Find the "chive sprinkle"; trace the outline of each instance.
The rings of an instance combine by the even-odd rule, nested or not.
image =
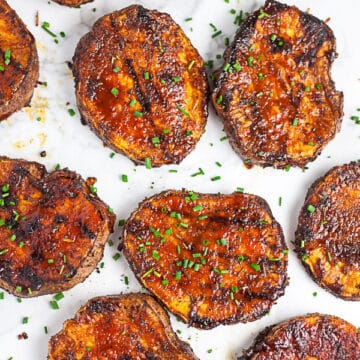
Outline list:
[[[53,300],[54,301],[50,301],[50,306],[53,310],[57,310],[59,309],[59,305],[58,305],[57,301]]]
[[[11,50],[7,49],[6,51],[5,49],[4,56],[4,61],[5,65],[9,65],[11,60]]]
[[[178,104],[177,107],[177,109],[183,113],[184,115],[189,116],[191,115],[182,107],[182,106]]]
[[[134,111],[133,115],[134,113],[134,116],[138,117],[142,117],[143,115],[143,113],[138,111]]]
[[[114,88],[111,89],[111,94],[116,97],[117,95],[118,97],[119,91],[118,89],[114,87]]]
[[[152,168],[151,159],[152,158],[148,157],[143,161],[145,161],[145,165],[146,169],[150,169]]]
[[[310,203],[307,207],[307,211],[312,214],[313,213],[315,212],[316,208],[311,204]]]
[[[256,271],[260,271],[260,265],[259,265],[256,263],[250,263],[250,266]]]

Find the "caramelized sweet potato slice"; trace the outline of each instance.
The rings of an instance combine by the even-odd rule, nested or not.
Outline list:
[[[0,0],[0,121],[29,104],[39,75],[39,70],[38,57],[34,38],[25,25],[13,9],[12,10],[5,0]]]
[[[360,163],[353,162],[345,165],[334,167],[323,177],[317,180],[310,188],[306,197],[305,203],[300,213],[296,235],[296,250],[306,269],[318,284],[335,295],[347,300],[360,300]]]
[[[75,53],[73,70],[75,78],[77,103],[83,119],[105,143],[116,151],[123,153],[136,163],[156,166],[172,163],[179,163],[195,146],[204,130],[207,114],[208,86],[203,61],[182,30],[167,14],[145,9],[141,6],[134,5],[120,11],[116,11],[99,19],[88,34],[80,40]]]
[[[308,314],[310,315],[295,318],[270,327],[259,334],[251,348],[245,352],[243,356],[238,357],[238,360],[327,360],[354,360],[360,358],[360,333],[353,325],[337,317],[328,315],[318,314]]]
[[[163,309],[151,296],[139,293],[115,296],[100,297],[89,300],[76,314],[74,319],[65,321],[62,331],[50,338],[48,360],[86,359],[91,360],[99,359],[114,360],[124,359],[129,360],[133,359],[140,360],[156,359],[169,360],[197,360],[189,345],[181,341],[173,331],[167,314]]]
[[[209,329],[221,324],[252,321],[266,314],[275,301],[282,295],[287,284],[287,253],[280,225],[275,221],[266,202],[257,196],[237,193],[226,195],[197,194],[192,192],[178,191],[167,191],[143,201],[126,222],[123,237],[124,252],[132,269],[142,285],[150,291],[173,313],[191,325],[200,328]]]
[[[90,191],[89,184],[85,183],[79,175],[66,169],[55,171],[49,174],[43,166],[37,163],[0,157],[0,287],[19,297],[31,297],[51,293],[59,292],[70,288],[82,281],[91,273],[102,256],[104,246],[112,230],[115,216],[109,212],[108,208],[94,193]]]
[[[86,3],[92,2],[94,0],[51,0],[61,5],[63,5],[71,7],[78,7]]]
[[[225,130],[228,135],[233,148],[237,151],[246,163],[281,168],[288,166],[296,166],[303,167],[318,156],[324,147],[335,135],[340,127],[343,110],[343,94],[335,89],[330,73],[331,64],[336,56],[335,39],[332,31],[324,22],[292,6],[288,6],[272,0],[266,0],[264,7],[250,15],[241,25],[233,42],[225,52],[225,62],[222,68],[217,71],[215,88],[212,95],[212,100],[218,114],[223,121]]]

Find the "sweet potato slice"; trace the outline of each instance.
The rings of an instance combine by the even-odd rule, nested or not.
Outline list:
[[[81,282],[91,273],[103,255],[103,248],[112,230],[114,221],[114,214],[109,211],[107,206],[90,189],[91,185],[84,182],[80,176],[66,169],[47,173],[45,168],[39,163],[0,157],[0,287],[19,297],[29,297],[58,292],[68,289]]]
[[[306,269],[318,284],[335,295],[347,300],[360,300],[360,163],[353,162],[346,165],[334,167],[323,177],[317,180],[310,188],[299,216],[295,242],[298,255]]]
[[[39,68],[38,57],[34,38],[25,25],[13,9],[9,6],[5,0],[0,0],[0,120],[5,119],[15,112],[28,105],[32,97],[34,89],[38,79],[39,73]]]
[[[209,329],[221,324],[252,321],[266,314],[277,298],[283,295],[287,280],[287,253],[280,225],[275,221],[266,202],[257,196],[238,193],[227,195],[198,194],[184,191],[167,191],[143,201],[126,222],[123,237],[124,252],[132,269],[142,285],[150,291],[173,313],[191,325],[200,328]]]
[[[315,313],[285,321],[279,324],[269,327],[259,334],[251,348],[238,358],[238,360],[327,360],[354,360],[360,358],[360,333],[353,325],[337,317]]]
[[[83,119],[105,143],[116,151],[123,153],[136,163],[157,166],[164,164],[178,163],[192,151],[204,130],[207,114],[208,86],[203,61],[182,30],[167,14],[134,5],[119,11],[116,11],[99,19],[88,34],[80,40],[75,53],[73,71],[75,79],[77,103]]]
[[[173,331],[167,314],[159,304],[149,295],[132,293],[124,295],[92,298],[76,313],[75,318],[65,322],[62,330],[50,339],[48,360],[57,360],[80,359],[96,360],[103,359],[110,360],[129,359],[146,360],[150,359],[175,360],[194,360],[198,359],[187,344],[181,341]]]
[[[339,130],[343,113],[343,94],[336,90],[330,74],[330,68],[336,55],[335,38],[330,28],[322,21],[309,14],[303,12],[293,6],[288,6],[272,0],[267,0],[264,6],[247,18],[241,25],[232,44],[227,49],[224,56],[225,62],[222,68],[217,72],[215,88],[212,95],[212,100],[218,114],[223,121],[225,130],[233,147],[248,165],[273,166],[280,169],[289,166],[304,167],[308,162],[314,160]]]

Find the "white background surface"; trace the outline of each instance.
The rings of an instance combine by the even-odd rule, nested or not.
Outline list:
[[[189,341],[200,359],[232,359],[235,353],[248,346],[257,333],[266,326],[290,317],[316,311],[337,315],[360,327],[360,303],[338,299],[322,290],[309,278],[292,251],[292,242],[299,210],[302,205],[307,189],[313,181],[333,166],[360,158],[360,126],[349,119],[360,106],[360,69],[359,64],[360,54],[358,20],[360,9],[360,1],[314,0],[288,1],[289,4],[296,4],[303,10],[310,8],[312,13],[322,19],[331,18],[329,24],[336,35],[339,57],[335,62],[333,72],[337,87],[345,92],[345,114],[341,131],[316,161],[310,164],[306,172],[294,168],[289,171],[255,168],[247,170],[227,142],[218,140],[224,136],[221,123],[211,108],[205,133],[194,151],[178,166],[170,166],[149,170],[134,165],[122,155],[109,156],[111,150],[104,148],[101,142],[88,128],[81,125],[75,102],[73,83],[66,61],[70,61],[79,38],[86,33],[97,18],[113,10],[135,3],[168,12],[183,28],[205,60],[214,59],[216,54],[222,54],[224,47],[224,37],[211,38],[212,30],[208,23],[213,23],[227,36],[233,37],[235,29],[230,9],[249,11],[262,6],[262,1],[230,0],[228,4],[221,0],[150,0],[144,1],[98,0],[79,9],[71,9],[43,0],[22,1],[9,0],[9,4],[17,11],[36,38],[40,60],[40,80],[49,82],[47,88],[40,86],[36,89],[31,108],[15,114],[0,124],[0,153],[11,157],[39,161],[52,170],[57,163],[76,171],[84,177],[97,176],[98,195],[113,208],[119,219],[126,218],[143,198],[169,188],[187,188],[202,192],[216,192],[231,193],[238,187],[244,187],[247,192],[262,196],[268,201],[276,218],[283,227],[287,243],[290,248],[289,261],[290,284],[285,294],[272,309],[270,315],[252,323],[218,327],[210,331],[191,329],[172,318],[173,328],[181,331],[181,338]],[[141,290],[122,255],[118,261],[113,260],[120,232],[116,227],[113,247],[107,246],[104,257],[105,267],[100,274],[95,272],[82,284],[65,293],[65,298],[59,302],[60,310],[52,310],[49,305],[52,295],[26,300],[19,304],[14,296],[5,293],[5,299],[0,301],[0,360],[6,360],[12,356],[14,360],[37,360],[46,358],[49,337],[59,331],[65,319],[73,317],[76,310],[90,298],[94,296]],[[50,29],[58,34],[63,30],[67,35],[55,45],[52,38],[39,27],[35,27],[35,11],[39,12],[40,24],[47,20],[51,25]],[[204,176],[190,177],[200,166],[205,172]],[[24,331],[30,336],[27,340],[18,340],[16,336]],[[67,108],[76,108],[76,117],[69,116]],[[129,183],[121,182],[121,174],[128,174]],[[218,174],[223,178],[213,183],[210,178]],[[38,154],[45,149],[48,157],[42,159]],[[124,274],[130,278],[129,287],[124,284]],[[29,316],[28,324],[22,325],[23,316]],[[48,326],[49,335],[44,334],[43,326]],[[283,205],[279,208],[278,199],[281,195]],[[190,23],[183,20],[188,17],[194,17]],[[178,173],[168,173],[169,169],[177,169]],[[216,160],[222,164],[221,168],[215,165]],[[43,121],[35,121],[39,115]]]

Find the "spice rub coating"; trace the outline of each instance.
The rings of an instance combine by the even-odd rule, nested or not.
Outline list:
[[[156,166],[179,162],[192,151],[203,132],[207,118],[208,84],[202,58],[181,29],[168,14],[146,9],[138,5],[134,5],[100,18],[89,33],[80,40],[75,53],[73,71],[75,79],[77,103],[83,119],[105,143],[116,151],[124,154],[136,163]]]
[[[253,321],[266,314],[277,299],[282,296],[288,281],[287,272],[287,252],[281,227],[275,220],[265,200],[253,195],[237,193],[228,195],[202,194],[191,192],[170,190],[144,200],[125,223],[123,237],[124,253],[135,274],[144,287],[154,294],[171,312],[196,328],[209,329],[219,325]]]
[[[66,169],[47,173],[45,167],[40,164],[23,160],[14,160],[4,157],[0,158],[0,287],[19,297],[30,297],[63,291],[68,289],[83,281],[93,270],[103,254],[103,247],[112,231],[114,220],[114,215],[95,193],[90,191],[91,181],[85,183],[79,175]]]
[[[0,120],[3,120],[30,103],[39,74],[39,68],[38,57],[34,38],[25,25],[12,8],[4,0],[0,0]]]
[[[301,360],[305,359],[318,360],[352,360],[360,358],[360,332],[351,324],[335,316],[319,314],[315,313],[300,317],[295,318],[267,328],[256,338],[251,348],[238,358],[238,360]]]
[[[90,360],[99,359],[116,360],[120,359],[135,360],[159,359],[166,360],[198,360],[189,345],[179,339],[171,327],[169,317],[162,307],[149,295],[137,293],[123,295],[100,297],[89,300],[76,314],[74,318],[65,322],[61,331],[50,339],[48,360],[86,359]]]
[[[330,72],[332,63],[336,56],[335,38],[331,29],[321,20],[292,6],[288,6],[272,0],[266,0],[264,7],[253,13],[241,24],[233,42],[225,51],[223,67],[217,71],[212,101],[218,114],[223,121],[225,130],[234,149],[242,158],[247,165],[256,164],[264,167],[269,166],[280,168],[291,166],[303,167],[309,162],[315,159],[326,145],[339,131],[343,114],[343,94],[335,89]]]
[[[92,0],[51,0],[61,5],[63,5],[71,7],[80,7],[78,6],[94,1]]]
[[[306,269],[318,284],[335,295],[347,300],[360,300],[360,163],[353,162],[340,166],[333,167],[324,177],[317,180],[310,188],[299,216],[298,225],[295,236],[296,251]]]

